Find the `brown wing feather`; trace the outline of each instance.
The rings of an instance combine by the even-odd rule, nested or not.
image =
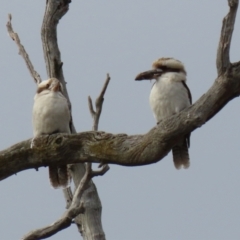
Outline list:
[[[191,133],[185,135],[185,137],[178,142],[172,149],[173,158],[174,164],[177,169],[183,168],[187,169],[190,165],[190,163],[188,149],[190,146],[190,137]],[[192,96],[190,90],[187,85],[185,81],[182,81],[183,86],[186,88],[188,95],[190,104],[192,104]]]
[[[188,95],[190,104],[192,105],[192,96],[190,90],[187,85],[185,81],[182,81],[183,86],[186,88]],[[190,147],[190,137],[191,133],[190,133],[186,135],[187,145],[189,149]]]
[[[185,81],[182,81],[183,86],[186,88],[188,95],[191,106],[192,104],[192,96],[190,90],[187,85]]]

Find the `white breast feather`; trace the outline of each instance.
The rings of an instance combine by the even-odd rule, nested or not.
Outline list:
[[[33,121],[34,137],[38,136],[42,134],[50,134],[54,132],[70,133],[70,129],[69,125],[70,121],[70,112],[66,98],[59,92],[49,92],[46,94],[37,94],[34,99],[33,116]]]
[[[186,79],[179,75],[179,73],[167,73],[160,77],[155,83],[152,88],[150,95],[150,105],[154,114],[155,119],[156,118],[157,122],[164,118],[168,117],[174,114],[179,112],[185,108],[190,106],[190,101],[188,95],[187,89],[186,89],[181,81]]]

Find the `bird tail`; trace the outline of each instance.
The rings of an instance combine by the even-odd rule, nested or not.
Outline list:
[[[67,188],[70,183],[71,178],[70,177],[67,167],[67,165],[63,165],[61,166],[56,166],[58,167],[53,166],[49,166],[49,174],[50,182],[54,189],[55,188]]]
[[[185,138],[179,141],[172,149],[173,158],[174,164],[177,170],[178,169],[182,168],[186,169],[189,168],[190,164],[189,153],[188,154],[188,149],[189,143],[188,145],[189,139]]]

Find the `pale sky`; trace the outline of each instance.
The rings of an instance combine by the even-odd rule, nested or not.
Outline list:
[[[92,122],[87,103],[87,96],[91,95],[95,99],[104,83],[107,71],[112,77],[106,93],[102,115],[100,121],[99,130],[113,133],[144,134],[156,124],[148,102],[152,81],[135,82],[134,78],[140,72],[150,69],[153,61],[160,57],[175,57],[184,63],[188,73],[188,85],[191,90],[194,102],[207,91],[217,77],[215,62],[222,21],[228,10],[227,0],[204,0],[200,1],[178,0],[119,1],[105,0],[104,2],[96,1],[72,1],[69,11],[59,23],[58,36],[62,57],[64,73],[73,107],[73,117],[75,126],[78,132],[91,130]],[[94,179],[103,206],[102,221],[107,240],[227,240],[240,240],[240,185],[240,155],[239,138],[240,132],[239,123],[240,115],[238,98],[231,102],[209,122],[192,133],[190,153],[191,165],[188,170],[175,170],[171,153],[159,162],[148,166],[134,167],[111,166],[110,170],[105,176]],[[1,75],[0,99],[1,119],[0,150],[4,149],[18,142],[32,137],[31,113],[36,86],[28,71],[15,43],[9,37],[6,30],[7,14],[11,13],[13,17],[13,28],[19,35],[36,69],[43,79],[47,78],[42,50],[40,32],[46,1],[19,0],[3,1],[0,10],[0,63]],[[47,168],[40,168],[38,172],[34,170],[24,171],[1,182],[0,187],[1,196],[0,233],[0,240],[12,240],[19,239],[31,230],[50,224],[60,217],[65,209],[65,202],[61,190],[55,190],[50,187]],[[239,17],[237,17],[231,50],[231,61],[240,61],[240,50],[239,46],[240,32]],[[80,239],[77,228],[73,226],[53,236],[51,240]]]

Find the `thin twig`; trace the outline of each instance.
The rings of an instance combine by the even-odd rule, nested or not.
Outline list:
[[[229,9],[229,13],[227,14],[223,20],[223,21],[220,38],[217,53],[217,57],[216,62],[218,74],[219,76],[222,74],[227,70],[230,65],[230,58],[229,56],[231,41],[234,28],[235,20],[237,12],[238,6],[238,0],[228,0]]]
[[[110,77],[108,73],[107,72],[107,77],[105,81],[104,85],[101,92],[100,93],[99,97],[97,98],[95,103],[96,105],[96,109],[97,111],[102,109],[102,105],[104,100],[104,95],[108,86],[108,85],[110,81]]]
[[[92,100],[90,96],[88,96],[88,104],[90,113],[92,117],[93,119],[96,113],[93,108]]]
[[[22,240],[30,240],[43,239],[47,238],[68,227],[73,223],[74,223],[73,219],[78,215],[81,213],[84,213],[84,205],[83,201],[81,201],[82,196],[90,181],[93,177],[100,176],[104,175],[108,170],[109,168],[105,165],[101,170],[97,171],[92,171],[91,167],[91,163],[86,164],[86,171],[83,178],[81,179],[80,183],[75,192],[73,198],[71,205],[69,208],[60,219],[53,223],[43,228],[32,231],[23,237]]]
[[[91,115],[93,119],[93,125],[92,130],[96,131],[98,130],[98,126],[101,113],[102,109],[102,107],[104,100],[104,95],[105,93],[111,78],[110,77],[108,73],[103,87],[100,93],[95,102],[96,111],[94,111],[94,110],[91,97],[89,95],[88,100],[89,110]]]
[[[14,32],[11,22],[12,18],[11,14],[8,14],[8,21],[6,26],[8,31],[9,35],[12,39],[17,45],[19,49],[19,53],[23,58],[31,75],[36,83],[38,84],[42,81],[40,75],[35,71],[33,66],[25,49],[23,45],[21,43],[18,34]]]

